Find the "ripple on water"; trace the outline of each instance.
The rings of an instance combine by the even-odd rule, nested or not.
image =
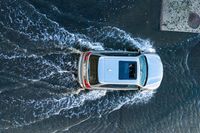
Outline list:
[[[4,13],[1,15],[2,19],[0,23],[1,31],[1,37],[6,39],[7,41],[4,40],[4,45],[0,45],[1,54],[0,55],[0,59],[1,75],[6,73],[12,78],[8,79],[22,83],[18,87],[11,91],[5,87],[1,92],[0,117],[2,118],[0,121],[1,129],[22,127],[32,125],[41,121],[46,120],[54,116],[61,116],[72,119],[76,117],[84,116],[89,117],[101,117],[106,114],[109,114],[121,108],[122,106],[136,104],[145,104],[152,98],[155,92],[145,92],[141,93],[129,92],[124,93],[114,92],[99,91],[81,92],[79,95],[66,93],[52,93],[48,88],[57,88],[65,86],[69,87],[77,81],[76,76],[78,58],[76,58],[70,53],[66,53],[65,48],[69,49],[73,48],[75,52],[80,51],[85,47],[89,49],[98,50],[108,49],[113,50],[129,50],[125,47],[130,47],[131,49],[138,48],[145,51],[155,51],[151,42],[151,41],[138,38],[134,38],[128,33],[116,27],[106,26],[99,29],[93,28],[88,34],[92,33],[94,29],[96,31],[94,36],[76,33],[72,33],[61,26],[56,22],[52,20],[46,15],[38,11],[34,6],[27,2],[15,1],[16,2],[6,1],[4,7],[5,5]],[[9,53],[6,45],[8,41],[10,44]],[[52,49],[57,49],[52,53],[48,53]],[[39,46],[41,49],[42,52],[38,52]],[[10,36],[11,33],[17,36]],[[45,45],[45,47],[40,47],[40,45]],[[30,43],[26,44],[27,39]],[[54,6],[54,10],[58,10]],[[59,46],[66,46],[64,47],[57,47]],[[20,41],[24,39],[26,41]],[[43,84],[40,82],[46,82]],[[117,44],[122,44],[118,46]]]

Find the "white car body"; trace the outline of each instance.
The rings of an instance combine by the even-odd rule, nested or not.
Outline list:
[[[145,84],[144,88],[149,89],[155,89],[159,87],[161,83],[163,76],[163,65],[159,56],[155,54],[145,54],[146,58],[147,58],[148,68],[149,69],[148,73],[148,77],[146,85]]]
[[[81,86],[86,89],[96,89],[119,90],[137,90],[141,89],[148,90],[153,90],[157,89],[160,85],[163,77],[163,66],[160,58],[157,54],[153,53],[145,53],[138,51],[131,52],[117,51],[90,51],[88,52],[83,52],[80,57],[79,61],[78,74],[78,80]]]

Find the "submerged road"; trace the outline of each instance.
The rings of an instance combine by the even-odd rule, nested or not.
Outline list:
[[[79,0],[60,1],[50,0],[41,1],[27,0],[23,1],[19,0],[14,1],[10,0],[7,1],[0,1],[0,132],[28,132],[32,133],[39,132],[51,132],[55,133],[64,132],[75,133],[80,132],[103,133],[107,132],[156,133],[154,132],[164,133],[168,132],[177,133],[199,132],[200,128],[199,121],[200,108],[199,103],[200,99],[199,82],[200,69],[199,50],[200,35],[196,34],[169,32],[161,32],[159,29],[161,0],[135,0],[101,1]],[[80,87],[77,81],[77,69],[78,59],[80,51],[93,50],[129,50],[136,48],[148,51],[155,50],[160,56],[163,62],[164,68],[164,76],[162,84],[155,92],[143,93],[137,93],[133,91],[122,92],[118,91],[109,92],[105,91],[98,91],[82,92],[78,94],[72,93]]]

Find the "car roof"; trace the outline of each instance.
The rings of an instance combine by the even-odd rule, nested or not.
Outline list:
[[[99,58],[98,67],[98,78],[100,83],[103,84],[124,84],[135,85],[139,85],[139,80],[138,80],[140,76],[139,70],[140,70],[139,60],[139,56],[134,57],[122,56],[102,56]],[[119,63],[120,61],[135,62],[137,66],[137,71],[136,69],[137,77],[136,79],[119,79]]]

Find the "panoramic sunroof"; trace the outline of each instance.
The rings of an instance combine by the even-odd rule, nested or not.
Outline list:
[[[119,79],[122,80],[136,79],[137,77],[137,70],[136,72],[137,68],[137,63],[133,61],[119,61]]]

